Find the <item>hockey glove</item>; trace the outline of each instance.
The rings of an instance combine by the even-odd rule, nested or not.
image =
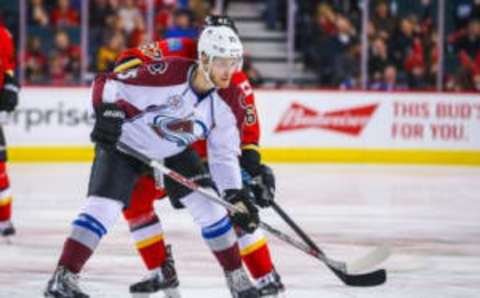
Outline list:
[[[275,191],[275,178],[273,172],[270,167],[261,163],[260,155],[257,150],[249,149],[243,149],[240,161],[241,166],[244,171],[242,174],[244,184],[249,186],[254,194],[254,200],[255,204],[263,208],[271,206],[274,199]]]
[[[240,228],[247,233],[253,233],[259,225],[259,219],[258,210],[252,203],[252,193],[247,189],[245,188],[240,190],[226,190],[224,196],[225,200],[226,200],[235,206],[236,208],[241,210],[241,212],[230,212],[230,216],[232,223]]]
[[[259,174],[252,179],[253,181],[250,186],[254,194],[255,203],[259,206],[263,208],[270,207],[274,199],[275,193],[275,178],[274,174],[272,170],[269,166],[262,164],[260,168]]]
[[[119,108],[116,104],[111,103],[103,104],[96,108],[95,113],[96,120],[92,131],[90,136],[92,141],[96,143],[104,146],[108,148],[114,148],[121,134],[122,130],[122,125],[124,121],[125,117],[125,112]]]
[[[5,111],[10,112],[14,110],[18,103],[18,99],[19,87],[18,83],[14,77],[10,75],[6,74],[5,76],[3,89],[0,92],[0,111]]]

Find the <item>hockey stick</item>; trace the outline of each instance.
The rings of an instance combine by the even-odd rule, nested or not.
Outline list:
[[[297,240],[282,232],[263,222],[259,222],[260,227],[281,240],[314,257],[326,264],[329,269],[333,271],[335,275],[347,285],[361,287],[382,285],[386,280],[386,270],[380,269],[369,273],[359,274],[351,274],[347,271],[347,267],[345,263],[328,258],[322,251],[314,249],[302,242]],[[118,143],[117,148],[121,151],[143,162],[153,168],[157,169],[170,178],[188,188],[201,194],[206,198],[226,208],[227,210],[235,212],[243,212],[234,206],[221,198],[211,189],[204,188],[187,178],[174,171],[171,170],[159,162],[151,159],[140,152],[123,143]]]
[[[368,253],[367,255],[349,264],[345,264],[348,272],[360,272],[368,270],[386,260],[390,255],[390,251],[387,247],[381,246]],[[271,206],[274,210],[292,229],[309,247],[317,251],[321,254],[325,254],[322,251],[314,242],[293,220],[275,201],[271,201]]]

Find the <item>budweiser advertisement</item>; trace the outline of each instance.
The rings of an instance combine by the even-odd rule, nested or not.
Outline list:
[[[468,150],[480,150],[480,95],[472,94],[403,93],[291,91],[256,91],[256,98],[262,129],[262,147],[309,147],[336,148],[411,149]]]
[[[275,130],[275,133],[277,133],[294,130],[298,130],[310,128],[318,128],[335,131],[341,133],[353,136],[359,136],[369,121],[379,104],[373,104],[357,107],[326,112],[323,113],[307,107],[297,102],[293,102],[283,116]]]

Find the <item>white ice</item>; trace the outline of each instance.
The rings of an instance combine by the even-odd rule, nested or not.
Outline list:
[[[270,237],[274,261],[288,289],[287,297],[301,298],[380,297],[409,298],[480,297],[480,168],[456,167],[338,165],[291,165],[274,165],[278,178],[278,201],[332,258],[351,261],[377,245],[388,244],[393,248],[393,256],[384,264],[389,274],[387,284],[381,287],[360,289],[345,287],[318,261]],[[9,167],[14,198],[14,218],[18,233],[9,245],[0,241],[0,297],[17,298],[41,297],[47,280],[54,268],[69,227],[84,199],[89,171],[89,164],[14,164]],[[163,222],[167,241],[173,244],[183,298],[229,298],[221,271],[199,236],[198,230],[185,211],[174,211],[166,200],[156,205]],[[122,218],[115,228],[102,242],[99,249],[87,265],[82,275],[81,286],[93,297],[128,297],[128,285],[142,277],[146,273],[133,248],[126,225]],[[263,219],[277,227],[289,230],[271,210],[262,211]]]

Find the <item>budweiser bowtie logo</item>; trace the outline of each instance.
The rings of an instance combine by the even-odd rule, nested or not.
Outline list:
[[[283,116],[280,122],[277,126],[275,130],[277,133],[294,130],[310,128],[319,128],[331,130],[354,136],[358,136],[366,125],[372,116],[379,104],[374,104],[346,109],[321,113],[315,110],[304,106],[298,103],[292,103],[289,108]]]

